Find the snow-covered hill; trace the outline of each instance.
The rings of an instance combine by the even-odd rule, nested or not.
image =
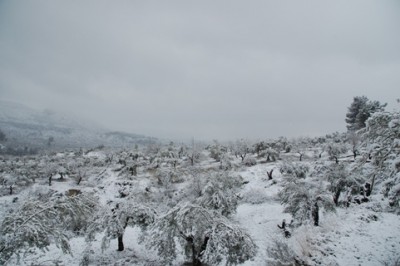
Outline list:
[[[4,101],[0,101],[0,128],[6,135],[8,140],[6,146],[14,148],[26,148],[33,149],[94,147],[99,145],[112,146],[124,146],[148,143],[156,139],[141,135],[118,132],[111,132],[104,128],[89,121],[85,121],[79,118],[57,113],[49,110],[39,111],[17,103]]]

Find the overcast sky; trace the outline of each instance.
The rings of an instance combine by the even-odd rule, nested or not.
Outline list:
[[[400,1],[361,0],[357,1],[265,1],[186,1],[14,1],[0,0],[0,98],[18,102],[40,109],[47,108],[75,114],[98,122],[112,129],[166,138],[233,139],[242,137],[260,139],[281,136],[311,136],[345,130],[345,114],[354,96],[365,95],[371,99],[389,103],[388,109],[396,108],[395,99],[400,98]]]

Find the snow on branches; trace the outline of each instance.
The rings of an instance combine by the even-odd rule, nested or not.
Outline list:
[[[49,245],[53,243],[65,253],[71,253],[69,242],[70,234],[64,229],[76,230],[80,227],[85,226],[85,223],[91,214],[94,206],[97,200],[91,195],[81,194],[71,197],[59,193],[49,192],[48,194],[41,197],[27,199],[2,219],[0,230],[0,264],[3,264],[15,254],[19,257],[21,253],[25,252],[30,248],[37,248],[43,251],[46,250]]]
[[[183,248],[187,257],[191,259],[193,265],[199,265],[202,263],[207,263],[214,265],[224,261],[228,264],[234,264],[241,263],[253,257],[256,252],[256,246],[250,236],[243,230],[223,216],[216,212],[195,204],[188,203],[177,206],[164,215],[159,217],[152,227],[148,240],[148,246],[155,248],[160,256],[167,262],[173,262],[177,257],[178,245]]]

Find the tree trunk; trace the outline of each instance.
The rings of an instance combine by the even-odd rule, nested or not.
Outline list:
[[[82,180],[82,176],[80,174],[78,181],[77,180],[77,185],[81,185],[80,184]]]
[[[202,256],[204,251],[206,250],[209,239],[209,238],[207,235],[204,239],[202,246],[200,248],[199,257],[200,257]]]
[[[192,258],[192,265],[195,266],[201,266],[201,262],[200,261],[197,257],[196,248],[195,250],[194,240],[192,236],[188,236],[187,238],[186,236],[186,240],[189,244],[190,250],[191,248]]]
[[[374,174],[372,179],[370,189],[370,194],[372,192],[375,182],[375,180],[376,174]]]
[[[129,168],[129,169],[131,173],[131,175],[136,176],[137,174],[137,166],[135,165]]]
[[[341,189],[337,188],[334,194],[333,200],[336,206],[338,206],[338,201],[341,193]]]
[[[126,218],[125,225],[124,223],[123,229],[124,229],[122,233],[118,236],[118,251],[122,251],[124,250],[123,235],[126,228],[128,224],[129,218],[130,217]],[[116,209],[120,208],[119,207],[118,203],[116,206]]]
[[[365,194],[368,198],[370,196],[372,191],[371,190],[371,184],[370,183],[366,183],[365,186]]]
[[[192,262],[194,266],[200,266],[201,264],[201,263],[197,258],[197,256],[195,248],[193,241],[193,238],[191,243],[192,255]]]
[[[267,173],[269,180],[272,180],[272,176],[273,170],[272,168],[271,171],[268,172],[267,170]]]
[[[123,234],[122,234],[118,236],[118,251],[123,251],[124,249],[123,238]]]
[[[312,216],[314,223],[315,226],[318,226],[319,224],[319,209],[318,202],[315,202],[312,209]]]

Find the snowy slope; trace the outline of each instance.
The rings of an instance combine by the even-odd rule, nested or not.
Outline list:
[[[280,188],[279,181],[282,177],[278,175],[275,179],[279,182],[273,186],[270,181],[266,181],[266,171],[275,167],[270,165],[259,165],[246,169],[243,175],[249,182],[243,189],[244,194],[248,190],[257,192],[260,188],[263,188],[267,201],[261,204],[241,204],[238,208],[236,218],[250,233],[259,247],[258,257],[253,261],[247,262],[243,265],[265,265],[266,251],[276,238],[287,242],[300,255],[312,255],[307,262],[312,265],[340,265],[351,266],[364,265],[371,266],[380,265],[393,259],[400,258],[400,220],[398,215],[373,211],[375,203],[370,203],[362,205],[352,205],[348,208],[338,208],[336,213],[323,216],[320,227],[308,226],[303,226],[294,231],[290,239],[283,238],[281,230],[276,226],[284,219],[290,222],[290,215],[282,213],[283,208],[276,200],[276,195]],[[305,246],[308,250],[302,250]]]

